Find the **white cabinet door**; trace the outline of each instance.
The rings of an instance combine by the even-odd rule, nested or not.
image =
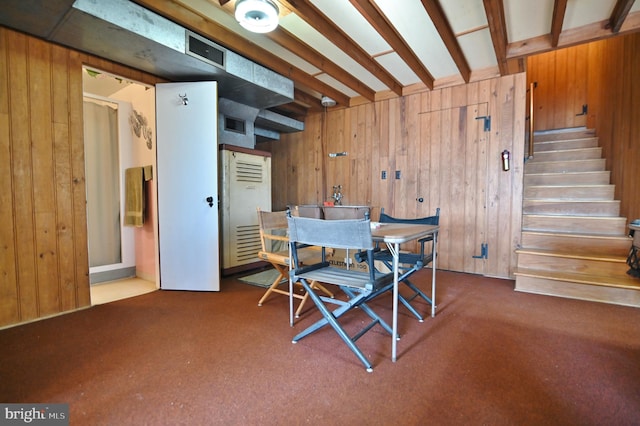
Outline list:
[[[217,120],[217,82],[196,82],[192,83],[166,83],[156,85],[158,218],[160,262],[160,289],[214,291],[220,290],[217,168],[218,163]]]

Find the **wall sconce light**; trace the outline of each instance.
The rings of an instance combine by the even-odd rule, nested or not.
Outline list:
[[[188,101],[189,101],[186,93],[183,95],[178,95],[183,105],[186,106],[188,105]]]
[[[235,18],[242,27],[252,32],[259,33],[266,33],[272,31],[278,26],[279,10],[276,4],[271,0],[237,0],[235,6]]]
[[[503,171],[508,171],[510,168],[510,153],[508,150],[504,150],[501,155],[502,161],[502,165]]]

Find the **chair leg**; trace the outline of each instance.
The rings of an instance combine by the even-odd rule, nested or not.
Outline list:
[[[334,298],[334,294],[329,290],[319,283],[315,282],[313,284],[314,288],[316,288],[320,290],[328,296],[332,298]]]
[[[432,302],[431,298],[426,295],[423,291],[418,288],[412,283],[408,280],[404,280],[406,281],[403,281],[407,286],[413,290],[415,294],[414,295],[410,300],[412,300],[416,297],[420,297],[426,301],[427,303],[432,304]]]
[[[274,264],[274,268],[279,272],[279,275],[267,290],[262,297],[258,302],[258,306],[262,306],[266,299],[273,293],[288,295],[288,290],[286,291],[282,290],[278,288],[282,280],[288,276],[288,267]],[[303,295],[294,294],[293,297],[299,299],[303,299]]]
[[[399,294],[398,298],[401,303],[420,321],[418,322],[424,322],[424,319],[418,312],[410,303],[411,302],[402,296],[400,295]],[[413,300],[413,296],[412,298],[409,300]],[[415,293],[414,297],[417,295]]]
[[[411,268],[404,271],[399,278],[398,281],[407,285],[414,293],[411,297],[407,298],[399,294],[398,297],[399,301],[421,322],[424,322],[424,319],[420,313],[416,310],[414,306],[410,304],[413,299],[418,296],[422,297],[427,303],[432,304],[432,302],[430,298],[412,283],[408,279],[407,277],[419,269],[422,269],[415,266]],[[386,266],[390,269],[392,269],[392,265],[388,261],[383,261]]]
[[[407,279],[408,280],[403,281],[414,293],[410,299],[409,297],[409,302],[417,297],[421,298],[430,305],[433,306],[433,302],[432,298],[428,296],[421,290],[411,282]],[[421,317],[419,318],[420,322],[423,322],[423,319]],[[412,310],[413,309],[408,307],[407,305],[408,309]],[[416,312],[413,313],[417,316]]]
[[[319,290],[326,294],[328,296],[332,298],[334,298],[334,294],[320,284],[315,281],[311,283],[311,287]],[[300,314],[301,313],[304,306],[309,297],[309,293],[305,291],[305,293],[295,313],[295,318],[299,318]]]
[[[316,328],[319,328],[328,323],[336,332],[363,364],[368,372],[372,372],[373,370],[372,365],[358,347],[357,347],[352,339],[340,325],[334,315],[322,301],[320,297],[316,294],[308,283],[304,280],[300,280],[310,296],[324,317],[324,324]],[[295,343],[303,337],[311,333],[306,330],[293,338],[293,343]],[[339,310],[348,311],[348,306],[346,309],[339,308]]]
[[[307,292],[306,291],[295,313],[295,318],[299,318],[301,312],[305,304],[309,297],[309,293]]]
[[[272,284],[263,295],[259,301],[258,302],[258,306],[262,306],[262,304],[277,287],[280,283],[281,281],[284,277],[281,272],[280,272],[278,276]]]
[[[299,340],[329,324],[327,317],[323,315],[323,317],[301,332],[296,335],[293,339],[294,343],[295,343]],[[327,312],[329,312],[333,318],[337,319],[352,308],[351,304],[347,301],[335,301],[331,300],[333,301],[327,303],[334,303],[340,306],[331,312],[327,307]],[[317,302],[312,298],[317,307],[319,302],[324,306],[323,297],[317,296],[314,292],[314,295],[321,301]]]
[[[358,307],[369,316],[373,320],[370,325],[361,331],[357,337],[353,337],[354,342],[356,340],[378,322],[391,336],[392,332],[392,328],[376,313],[363,301],[353,304],[353,306]],[[353,291],[347,288],[343,288],[343,290],[350,298],[355,299],[357,296]]]

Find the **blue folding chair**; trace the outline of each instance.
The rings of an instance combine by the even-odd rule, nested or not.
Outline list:
[[[435,251],[434,236],[437,241],[437,231],[434,235],[430,235],[419,240],[420,246],[420,253],[412,253],[400,252],[398,266],[401,274],[397,281],[404,283],[410,288],[412,292],[410,296],[399,295],[399,301],[422,323],[423,317],[411,303],[416,297],[421,298],[430,305],[433,305],[433,294],[429,297],[413,283],[409,280],[409,276],[431,263],[436,255]],[[436,214],[432,216],[410,219],[392,217],[384,212],[384,208],[381,209],[379,223],[386,223],[418,224],[427,225],[439,225],[440,208],[436,208]],[[374,260],[381,261],[388,268],[392,271],[393,257],[389,249],[383,249],[374,251]],[[425,244],[432,241],[432,247],[430,252],[426,252]],[[431,290],[435,291],[435,287]]]
[[[299,217],[288,217],[290,247],[293,258],[292,265],[298,265],[299,246],[311,245],[323,247],[321,261],[312,265],[297,267],[290,271],[291,281],[301,283],[323,316],[320,320],[298,334],[293,339],[293,344],[329,324],[364,365],[369,373],[373,370],[372,365],[355,343],[358,339],[377,324],[392,335],[392,328],[366,304],[367,302],[380,293],[379,290],[393,284],[393,274],[377,272],[374,267],[373,253],[374,245],[372,239],[369,219],[328,220]],[[353,249],[366,253],[367,271],[340,268],[329,263],[324,254],[325,248],[344,249]],[[355,308],[371,317],[371,321],[353,336],[348,335],[340,323],[338,319]],[[316,282],[337,285],[347,296],[347,300],[334,299],[321,295],[311,283]],[[328,304],[338,305],[333,311],[329,309]]]

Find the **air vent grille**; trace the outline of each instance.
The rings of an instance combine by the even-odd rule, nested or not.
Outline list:
[[[208,40],[187,31],[186,34],[186,46],[187,54],[194,57],[221,68],[225,69],[225,50],[221,47]]]
[[[238,161],[236,165],[236,181],[245,182],[250,182],[261,183],[263,180],[263,164],[257,163]]]
[[[236,227],[235,231],[236,251],[234,255],[239,262],[255,261],[258,256],[258,252],[261,248],[261,243],[258,225],[243,225]]]

